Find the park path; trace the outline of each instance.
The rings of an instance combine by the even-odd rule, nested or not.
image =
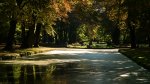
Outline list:
[[[123,55],[118,52],[118,49],[57,49],[44,53],[39,54],[34,56],[26,57],[23,58],[18,60],[12,61],[4,61],[0,62],[0,63],[9,64],[19,64],[24,66],[27,65],[34,65],[48,67],[48,65],[54,64],[56,65],[52,66],[56,68],[53,71],[53,73],[51,77],[51,80],[47,80],[50,79],[50,78],[46,76],[47,77],[43,80],[39,81],[39,79],[37,79],[34,80],[34,83],[37,83],[37,80],[38,80],[38,84],[39,83],[45,82],[45,84],[49,84],[50,81],[51,83],[52,84],[150,84],[150,72],[138,65]],[[36,70],[39,68],[35,68],[35,72],[37,72],[34,74],[39,74],[39,70]],[[44,74],[45,73],[44,69],[43,71],[40,71]]]

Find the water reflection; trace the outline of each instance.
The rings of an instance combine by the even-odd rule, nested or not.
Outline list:
[[[76,62],[52,64],[44,66],[36,65],[2,65],[1,63],[0,76],[0,84],[79,84],[77,83],[82,84],[105,84],[103,83],[110,84],[132,84],[130,83],[137,84],[149,84],[150,82],[150,73],[146,71],[138,69],[136,70],[130,71],[126,71],[129,70],[125,68],[120,70],[121,69],[117,69],[117,67],[113,69],[110,67],[109,69],[108,66],[103,66],[99,64],[97,64],[93,65],[93,63],[86,61],[83,62]]]
[[[78,66],[78,64],[76,63],[59,63],[57,64],[52,64],[44,66],[34,65],[21,65],[17,64],[13,65],[8,65],[0,64],[1,67],[0,72],[0,84],[70,84],[69,81],[70,77],[69,75],[72,70],[70,70]],[[77,68],[74,73],[76,72],[78,72],[76,73],[81,72],[82,69],[78,68]]]
[[[1,66],[0,73],[0,84],[35,84],[44,83],[45,81],[51,84],[52,80],[52,76],[53,78],[52,74],[55,69],[55,65],[51,65],[53,64],[46,66],[29,65],[0,65]]]
[[[47,53],[29,57],[18,60],[10,61],[0,61],[0,84],[133,84],[150,84],[150,72],[149,72],[127,58],[120,54],[112,53],[112,52],[105,54],[105,52],[101,52],[101,53],[97,50],[93,51],[93,53],[85,53],[86,50],[83,50],[85,52],[81,54],[82,50],[79,50],[78,54],[76,49],[75,51],[77,52],[74,52],[73,51],[68,54],[66,50],[65,53],[61,53],[64,51],[62,49],[60,54],[60,49],[56,55],[56,51],[54,51],[52,55]],[[72,54],[70,53],[75,53],[77,54]],[[92,52],[91,49],[90,52]]]

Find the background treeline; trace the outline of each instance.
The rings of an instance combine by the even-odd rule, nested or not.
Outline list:
[[[5,50],[13,50],[13,44],[20,44],[22,48],[26,48],[37,47],[41,44],[46,44],[54,46],[54,45],[61,46],[65,46],[68,44],[79,43],[82,45],[86,45],[90,46],[94,42],[101,43],[103,42],[108,44],[106,45],[120,45],[124,44],[131,45],[132,48],[141,47],[139,46],[143,45],[150,48],[150,28],[149,30],[150,24],[150,0],[0,0],[0,44],[6,43]]]

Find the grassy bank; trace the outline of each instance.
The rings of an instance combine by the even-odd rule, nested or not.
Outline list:
[[[109,49],[116,48],[110,45],[108,47],[107,43],[101,43],[93,42],[92,45],[88,46],[90,45],[86,42],[86,44],[85,42],[82,46],[80,43],[76,43],[67,45],[67,48],[74,48],[87,49]]]
[[[129,58],[134,61],[141,66],[142,66],[147,69],[150,70],[150,48],[139,48],[137,49],[120,49],[119,52],[120,52]]]
[[[19,58],[25,56],[34,55],[35,54],[44,52],[49,51],[54,49],[55,48],[44,47],[40,47],[38,48],[33,48],[21,49],[17,49],[13,51],[6,51],[0,50],[0,59],[3,60],[9,60]]]

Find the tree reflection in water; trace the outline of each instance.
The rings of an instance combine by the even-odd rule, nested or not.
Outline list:
[[[52,84],[53,81],[52,80],[53,76],[52,76],[54,69],[55,71],[56,66],[53,64],[46,66],[30,65],[0,65],[1,66],[0,73],[0,84],[36,84],[43,83],[45,84],[47,82],[51,84]]]
[[[77,49],[75,50],[67,50],[69,51],[63,50],[59,50],[49,54],[48,53],[37,56],[34,56],[28,57],[29,59],[18,60],[10,61],[0,61],[0,84],[150,84],[150,72],[133,62],[121,54],[115,51],[112,52],[111,50],[107,52],[108,51],[94,50],[83,50],[83,54],[82,51]],[[91,53],[86,53],[88,51]],[[55,61],[56,62],[51,62],[51,61]],[[60,54],[55,54],[58,53]]]

